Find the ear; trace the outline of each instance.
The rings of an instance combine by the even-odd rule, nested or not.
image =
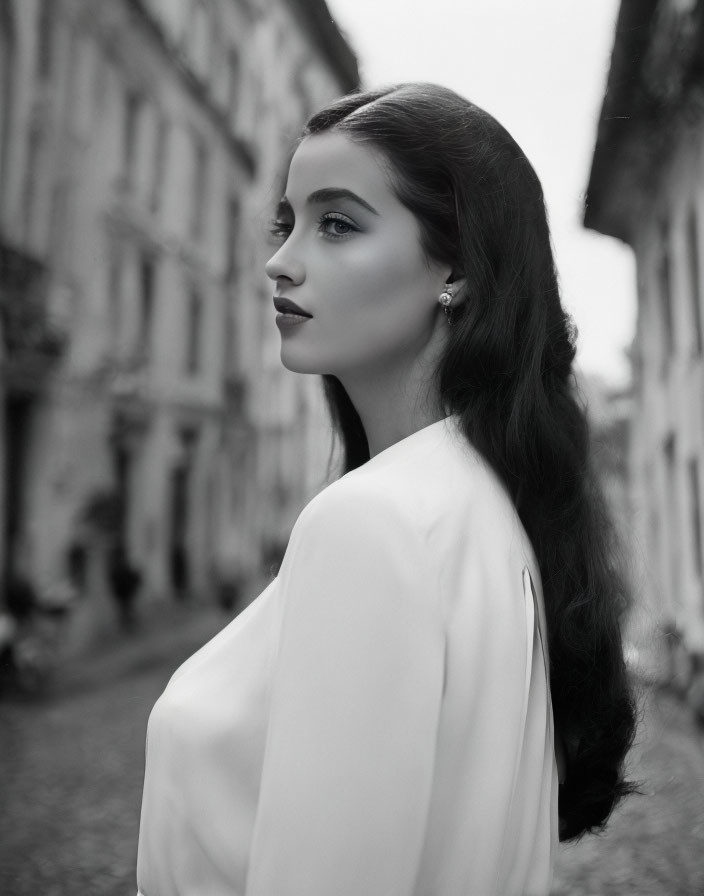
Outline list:
[[[467,291],[467,280],[463,277],[453,279],[453,275],[451,274],[447,281],[447,285],[452,287],[453,300],[453,304],[458,305],[466,299]]]

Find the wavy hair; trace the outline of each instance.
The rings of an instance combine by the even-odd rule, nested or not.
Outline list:
[[[347,95],[309,118],[301,138],[333,129],[384,153],[396,195],[418,220],[425,256],[452,267],[452,279],[467,278],[467,299],[455,308],[445,350],[435,371],[443,408],[458,415],[465,437],[489,462],[506,485],[536,553],[543,582],[550,649],[550,676],[555,726],[564,746],[566,770],[559,792],[560,839],[564,841],[603,828],[616,802],[636,788],[624,778],[624,759],[634,737],[636,712],[623,654],[620,626],[628,601],[613,529],[590,460],[588,423],[576,395],[572,365],[575,354],[575,330],[561,303],[542,188],[533,168],[510,134],[489,114],[448,89],[420,82]],[[323,374],[323,388],[335,435],[342,441],[344,473],[362,465],[370,456],[363,424],[339,378]]]

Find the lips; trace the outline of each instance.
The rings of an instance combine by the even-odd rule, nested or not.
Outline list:
[[[274,296],[273,301],[276,310],[282,313],[295,314],[310,318],[313,316],[305,311],[288,298]]]

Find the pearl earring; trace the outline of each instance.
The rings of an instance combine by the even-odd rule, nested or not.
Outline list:
[[[447,284],[444,290],[439,297],[439,303],[442,305],[449,324],[452,324],[452,310],[450,306],[453,298],[453,287],[449,284]]]

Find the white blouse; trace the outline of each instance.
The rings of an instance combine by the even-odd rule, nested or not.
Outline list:
[[[150,714],[136,881],[143,896],[547,896],[557,841],[557,780],[540,577],[532,548],[510,500],[495,474],[465,440],[453,415],[411,434],[326,488],[307,505],[296,522],[278,575],[245,610],[176,671]]]

